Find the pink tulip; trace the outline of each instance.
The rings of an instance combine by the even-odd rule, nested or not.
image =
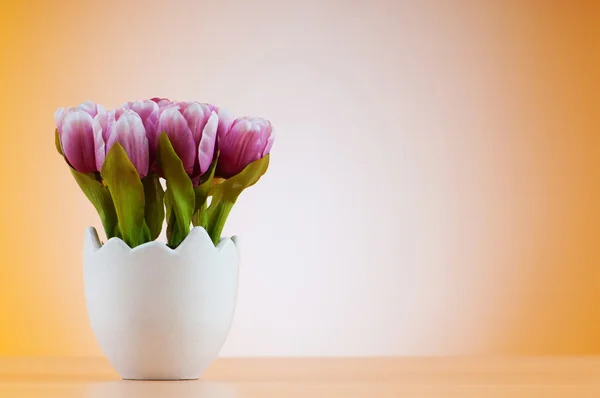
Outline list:
[[[144,125],[149,141],[153,142],[157,138],[159,111],[159,105],[155,102],[151,100],[142,100],[144,101],[127,102],[121,107],[124,109],[130,109],[139,115]]]
[[[219,108],[213,105],[208,104],[209,108],[213,111],[217,113],[219,119],[218,122],[217,137],[220,137],[226,134],[230,129],[234,121],[233,115],[230,112],[223,108]]]
[[[119,142],[125,151],[141,178],[145,177],[148,173],[149,165],[149,146],[143,121],[141,116],[137,113],[130,109],[121,108],[110,112],[104,122],[99,118],[95,119],[93,127],[95,135],[102,137],[105,147],[105,154],[108,154],[115,142]],[[100,171],[104,161],[103,157],[97,166]]]
[[[156,97],[151,99],[151,101],[155,102],[161,108],[172,104],[172,101],[168,100],[170,99]]]
[[[97,172],[99,169],[97,165],[104,161],[104,143],[101,133],[94,130],[93,123],[106,118],[106,110],[101,106],[88,101],[76,107],[66,108],[59,108],[55,113],[55,120],[60,139],[62,150],[65,157],[71,166],[78,171],[85,173]]]
[[[145,128],[149,144],[149,164],[152,171],[157,171],[159,167],[155,164],[156,156],[156,145],[153,143],[157,142],[159,135],[158,127],[159,111],[160,109],[158,103],[152,100],[142,100],[144,101],[127,102],[121,107],[125,109],[130,109],[137,113],[141,118]]]
[[[275,138],[275,134],[269,121],[258,117],[243,117],[235,120],[229,129],[220,134],[218,138],[218,146],[220,151],[220,155],[218,163],[218,176],[228,178],[239,173],[247,166],[254,161],[260,159],[270,152],[272,146]]]
[[[62,126],[65,115],[68,110],[72,110],[83,111],[89,114],[92,118],[97,116],[99,114],[106,114],[106,109],[102,106],[93,102],[88,100],[81,104],[76,107],[65,108],[63,107],[57,109],[54,116],[56,124],[60,135],[62,132]]]
[[[219,121],[219,117],[211,105],[194,102],[177,102],[166,106],[160,110],[159,125],[159,131],[167,134],[175,151],[180,158],[188,175],[196,179],[208,169],[213,158]]]

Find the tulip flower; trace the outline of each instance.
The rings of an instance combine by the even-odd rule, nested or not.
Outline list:
[[[93,126],[94,120],[98,121],[106,117],[106,111],[102,106],[94,104],[93,102],[88,101],[76,107],[66,108],[59,108],[55,113],[55,120],[60,140],[62,151],[67,161],[74,169],[83,173],[89,173],[99,171],[98,165],[104,161],[104,143],[101,133],[94,131]]]
[[[127,154],[129,159],[135,167],[141,178],[145,177],[148,173],[149,165],[149,146],[143,121],[141,116],[137,113],[130,109],[121,108],[110,112],[105,122],[100,118],[94,119],[93,127],[95,136],[101,136],[105,145],[105,154],[108,154],[115,142],[119,142]],[[101,170],[105,158],[101,156],[101,161],[97,161],[98,170]]]
[[[224,136],[229,130],[234,121],[233,115],[230,112],[223,108],[219,108],[213,105],[208,104],[209,108],[213,111],[217,113],[218,117],[218,122],[217,137]]]
[[[157,142],[159,134],[158,127],[159,110],[160,110],[158,103],[153,100],[144,100],[142,101],[128,102],[123,104],[122,108],[132,110],[140,116],[144,125],[149,144],[149,164],[152,171],[156,172],[159,167],[155,164],[156,154],[156,145],[153,144]]]
[[[122,109],[130,109],[139,115],[146,130],[146,134],[150,142],[154,142],[157,136],[159,112],[159,106],[157,102],[150,100],[145,100],[143,101],[128,102],[122,105]]]
[[[76,107],[65,108],[63,107],[57,109],[54,116],[56,124],[60,135],[62,132],[62,127],[63,121],[67,111],[72,111],[74,110],[79,111],[83,111],[89,114],[93,118],[100,114],[106,114],[106,109],[102,106],[93,102],[88,100],[81,104]]]
[[[220,154],[217,173],[219,177],[227,178],[231,177],[239,173],[252,162],[262,158],[269,153],[273,144],[275,138],[275,134],[269,121],[258,117],[243,117],[235,120],[229,129],[221,131],[218,138]]]
[[[160,110],[159,125],[158,131],[166,133],[175,151],[183,163],[186,173],[194,179],[204,173],[209,167],[213,159],[217,132],[219,124],[219,117],[212,106],[195,102],[177,102],[166,106]]]
[[[172,104],[172,101],[168,100],[170,99],[163,98],[156,97],[151,99],[151,101],[155,102],[161,108],[165,107]]]
[[[186,238],[191,225],[204,227],[216,246],[220,240],[224,225],[233,206],[242,192],[257,183],[269,167],[270,153],[275,137],[271,123],[267,120],[255,117],[234,118],[226,110],[210,104],[193,101],[180,102],[157,97],[146,100],[124,103],[120,108],[109,112],[100,105],[87,101],[75,107],[57,109],[55,116],[56,125],[55,142],[58,151],[70,166],[70,171],[80,188],[97,210],[108,239],[116,237],[132,247],[158,238],[167,215],[167,239],[170,247],[175,248]],[[163,189],[160,178],[166,179],[168,190]],[[219,150],[216,170],[213,161]]]

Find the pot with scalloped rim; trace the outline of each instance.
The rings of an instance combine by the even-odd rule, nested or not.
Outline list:
[[[222,238],[216,248],[204,228],[194,227],[184,241],[175,249],[169,248],[165,243],[154,241],[143,244],[132,249],[119,238],[111,238],[102,246],[95,228],[89,227],[86,232],[84,251],[84,280],[86,303],[90,322],[97,341],[108,360],[123,379],[148,380],[179,380],[198,379],[206,368],[214,361],[226,339],[233,317],[237,294],[239,252],[236,238]]]

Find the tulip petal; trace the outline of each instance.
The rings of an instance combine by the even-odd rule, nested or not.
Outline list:
[[[54,115],[56,126],[59,132],[59,136],[62,135],[62,128],[63,122],[65,115],[66,109],[63,107],[57,109]]]
[[[156,103],[157,103],[160,108],[164,107],[171,104],[173,102],[168,99],[164,98],[155,97],[150,99],[152,101]]]
[[[203,130],[198,149],[198,160],[200,168],[200,172],[203,173],[208,169],[213,159],[215,147],[219,118],[217,114],[213,110]]]
[[[267,123],[269,123],[268,127],[270,131],[265,147],[262,154],[263,157],[270,153],[273,144],[276,137],[275,131],[274,131],[270,122]]]
[[[115,142],[119,142],[127,154],[130,160],[135,167],[142,178],[146,176],[148,172],[149,160],[149,148],[145,130],[142,120],[139,115],[131,110],[123,110],[119,118],[112,124],[109,138],[106,144],[106,154],[110,151]]]
[[[190,174],[193,172],[196,155],[196,146],[190,129],[187,122],[179,110],[179,106],[174,106],[163,110],[160,116],[159,123],[159,131],[166,133],[176,153],[183,163],[186,173]]]
[[[84,111],[93,117],[100,113],[106,113],[106,111],[104,107],[89,100],[88,100],[78,106],[76,110]]]
[[[263,157],[270,150],[273,143],[272,128],[270,122],[265,119],[254,117],[243,117],[235,120],[226,134],[218,136],[218,146],[220,153],[218,168],[218,176],[228,178],[240,173],[247,165]]]
[[[219,139],[224,138],[229,132],[231,128],[234,121],[233,115],[226,109],[220,108],[218,110],[219,122],[218,131],[218,135]]]
[[[240,138],[239,147],[240,154],[237,157],[236,169],[240,171],[252,162],[261,158],[264,145],[263,137],[260,136],[258,126],[251,124],[246,133]]]
[[[106,153],[105,142],[102,135],[103,129],[100,121],[99,114],[93,119],[92,124],[94,141],[94,145],[96,168],[97,170],[101,170],[104,162]]]
[[[249,118],[241,121],[243,122],[239,125],[241,130],[238,146],[239,150],[239,157],[238,155],[239,162],[238,167],[242,169],[255,160],[259,159],[262,154],[262,150],[264,146],[261,134],[261,127],[259,123],[252,118]]]
[[[71,165],[78,171],[85,173],[97,171],[95,157],[95,151],[92,122],[93,120],[89,114],[83,111],[72,110],[66,113],[63,122],[61,139],[65,156]]]
[[[189,106],[199,103],[192,101],[181,101],[173,104],[179,107],[180,113],[184,114],[184,113]]]
[[[90,115],[90,116],[94,117],[96,113],[96,108],[95,104],[92,101],[88,100],[77,106],[77,110],[84,111]]]
[[[157,144],[158,134],[157,127],[158,129],[159,108],[158,104],[151,100],[146,100],[142,101],[128,102],[123,107],[134,111],[140,116],[145,127],[150,147],[152,153],[154,153]]]
[[[191,131],[196,145],[199,144],[202,136],[202,132],[210,115],[210,111],[208,107],[202,104],[198,103],[189,103],[185,106],[180,107],[180,111],[186,120]]]
[[[117,119],[117,113],[116,115],[117,110],[111,110],[107,115],[106,119],[105,124],[103,127],[101,122],[102,130],[102,135],[105,142],[106,143],[107,143],[109,138],[111,129],[112,129],[112,125],[114,124]]]
[[[159,107],[158,104],[149,100],[144,101],[140,101],[130,102],[124,105],[125,109],[130,109],[137,113],[141,118],[145,125],[148,120],[154,116],[158,116]]]
[[[104,161],[104,157],[106,153],[104,144],[105,144],[108,138],[108,119],[110,116],[110,114],[106,112],[102,112],[97,114],[94,118],[93,129],[94,127],[94,137],[95,141],[97,140],[101,140],[103,144],[102,147],[102,164]],[[98,152],[99,146],[95,148]],[[101,166],[97,169],[101,171]],[[99,134],[99,137],[96,137],[96,134]],[[98,165],[98,156],[96,161]]]

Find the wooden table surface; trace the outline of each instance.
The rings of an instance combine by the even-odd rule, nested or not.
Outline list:
[[[122,381],[103,358],[0,358],[0,398],[59,397],[113,398],[128,397],[163,397],[176,398],[199,397],[231,398],[244,397],[278,398],[293,397],[348,397],[445,397],[509,397],[513,398],[564,397],[575,398],[600,397],[600,357],[572,357],[476,358],[296,359],[218,359],[198,381],[150,382]]]

